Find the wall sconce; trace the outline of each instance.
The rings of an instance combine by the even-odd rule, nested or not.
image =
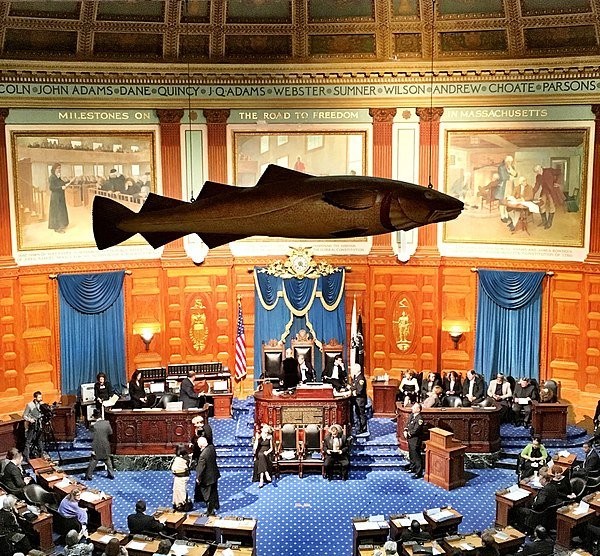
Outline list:
[[[463,334],[462,330],[458,327],[454,327],[449,330],[449,334],[451,339],[454,344],[454,349],[457,350],[458,348],[458,344],[461,339],[463,335]]]
[[[154,336],[154,331],[149,328],[145,328],[140,331],[140,336],[145,345],[145,350],[149,352],[149,346]]]

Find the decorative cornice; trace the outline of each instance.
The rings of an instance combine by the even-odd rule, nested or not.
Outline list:
[[[420,119],[421,122],[439,122],[444,111],[444,109],[439,107],[427,108],[422,107],[418,107],[416,110],[416,114]]]
[[[156,113],[161,124],[179,124],[183,117],[184,113],[184,109],[157,109]]]
[[[203,116],[205,117],[207,124],[226,124],[228,119],[230,115],[230,110],[224,109],[207,109],[203,111]]]
[[[392,123],[395,116],[396,116],[397,110],[396,108],[374,108],[369,110],[369,114],[373,119],[374,122],[379,123]]]

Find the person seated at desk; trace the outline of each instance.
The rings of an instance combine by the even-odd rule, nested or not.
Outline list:
[[[558,494],[557,485],[552,480],[551,475],[545,475],[540,478],[540,483],[542,487],[538,492],[531,504],[530,508],[523,507],[521,508],[517,508],[517,514],[520,518],[519,523],[525,523],[527,518],[532,511],[540,512],[558,503]]]
[[[514,396],[512,406],[512,413],[515,426],[521,425],[525,427],[529,426],[531,419],[532,401],[538,399],[539,395],[536,387],[528,377],[521,377],[515,387]]]
[[[2,481],[10,493],[20,498],[24,497],[23,493],[24,487],[32,481],[31,477],[25,475],[22,469],[23,455],[15,448],[11,448],[7,453],[6,458],[7,462],[6,462],[2,476]]]
[[[553,482],[556,483],[559,500],[567,501],[570,499],[575,498],[575,494],[573,493],[568,474],[565,471],[561,466],[557,465],[553,465],[550,474]]]
[[[552,389],[545,386],[540,389],[540,402],[543,403],[553,403],[557,402],[557,399],[556,394]]]
[[[422,405],[423,408],[431,408],[442,407],[444,394],[442,386],[436,385],[423,402]]]
[[[498,404],[499,404],[501,410],[500,417],[501,422],[508,422],[509,410],[512,405],[512,392],[510,384],[505,378],[504,373],[498,373],[496,379],[490,381],[487,391],[487,396]]]
[[[585,458],[581,464],[576,466],[572,470],[571,475],[587,478],[591,476],[597,477],[600,473],[600,457],[592,445],[590,440],[583,443],[583,450],[585,454]]]
[[[81,540],[82,536],[76,530],[72,529],[65,535],[65,541],[64,556],[92,556],[94,548],[93,543],[89,543]]]
[[[548,452],[541,442],[541,438],[536,436],[524,447],[519,456],[520,464],[520,480],[532,476],[535,471],[540,469],[549,459]]]
[[[429,372],[426,381],[423,381],[420,393],[421,397],[421,401],[425,400],[433,390],[435,386],[441,386],[441,382],[437,376],[435,372]]]
[[[59,503],[58,512],[64,518],[69,520],[69,526],[79,532],[82,531],[85,535],[87,531],[88,515],[87,509],[80,507],[79,503],[81,496],[81,491],[79,488],[75,488]]]
[[[102,556],[128,556],[128,552],[126,548],[120,545],[118,538],[111,538],[106,545],[105,550]]]
[[[384,556],[399,556],[398,553],[398,545],[395,541],[389,540],[388,539],[383,546]]]
[[[108,381],[105,372],[101,372],[97,374],[96,381],[94,385],[94,393],[96,409],[99,411],[102,411],[103,403],[109,399],[113,394],[113,390],[111,385]]]
[[[159,544],[157,549],[153,556],[167,555],[170,554],[172,545],[171,542],[167,539],[163,539],[159,541]]]
[[[323,374],[323,382],[332,384],[333,388],[337,390],[341,390],[347,386],[347,373],[343,361],[342,355],[337,355],[331,368],[325,370]]]
[[[316,374],[314,368],[311,363],[306,361],[304,354],[298,354],[298,365],[300,376],[300,383],[316,382]]]
[[[421,526],[418,520],[413,519],[409,527],[404,529],[401,534],[401,538],[403,543],[408,542],[414,542],[421,543],[429,541],[433,538],[430,533],[426,531],[422,530]]]
[[[147,405],[147,399],[145,390],[142,382],[141,381],[141,370],[135,370],[129,382],[128,389],[130,397],[131,409],[141,409]]]
[[[470,369],[467,373],[465,382],[463,384],[463,405],[467,407],[480,403],[485,398],[484,382],[482,377],[476,373],[474,369]]]
[[[554,554],[554,542],[549,536],[546,528],[541,525],[536,526],[532,539],[527,537],[524,543],[517,552],[515,556],[550,556]]]
[[[481,536],[482,547],[477,551],[478,556],[500,556],[498,545],[493,535],[490,531],[485,531]]]
[[[407,369],[404,373],[403,377],[400,383],[397,399],[402,402],[404,406],[412,405],[418,401],[419,390],[419,386],[415,371],[412,369]]]
[[[456,371],[449,371],[446,376],[443,380],[442,385],[444,392],[445,397],[460,397],[462,394],[462,386],[460,377]]]
[[[329,430],[323,441],[323,449],[325,453],[324,464],[327,479],[332,481],[333,475],[333,470],[336,463],[340,464],[342,471],[342,477],[344,481],[348,478],[349,459],[348,452],[349,452],[347,439],[340,425],[334,424],[329,427]]]
[[[292,389],[297,387],[300,379],[300,375],[298,361],[294,358],[292,349],[288,348],[286,351],[286,356],[282,363],[283,375],[282,379],[283,383],[282,385],[284,389]]]
[[[139,534],[158,534],[165,527],[157,519],[150,515],[145,514],[146,508],[147,508],[145,500],[140,499],[136,502],[135,509],[135,514],[130,514],[127,518],[127,522],[129,530],[132,535]]]
[[[0,512],[0,534],[5,535],[11,543],[15,551],[20,551],[26,554],[31,548],[31,543],[21,528],[17,519],[17,512],[15,506],[18,498],[8,493],[4,498]]]

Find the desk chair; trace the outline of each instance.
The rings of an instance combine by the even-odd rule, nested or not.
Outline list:
[[[298,473],[301,477],[301,459],[302,447],[299,438],[299,431],[295,424],[284,424],[280,430],[276,431],[278,438],[275,442],[275,447],[274,468],[275,474],[279,477],[281,473],[291,470]]]
[[[325,477],[324,458],[322,449],[323,435],[323,431],[322,427],[316,424],[311,424],[306,426],[304,433],[304,441],[301,460],[301,477],[305,470],[311,470],[315,469],[320,470],[322,476]]]

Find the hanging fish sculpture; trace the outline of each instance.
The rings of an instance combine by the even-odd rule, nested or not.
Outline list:
[[[244,188],[206,181],[197,199],[191,203],[150,193],[138,214],[112,199],[96,195],[92,207],[93,231],[97,247],[102,250],[118,244],[138,233],[153,247],[157,248],[184,236],[195,233],[211,248],[256,235],[262,236],[310,239],[336,239],[371,236],[451,220],[459,216],[463,208],[461,201],[433,189],[390,179],[352,175],[332,176],[314,176],[270,164],[254,187]]]

